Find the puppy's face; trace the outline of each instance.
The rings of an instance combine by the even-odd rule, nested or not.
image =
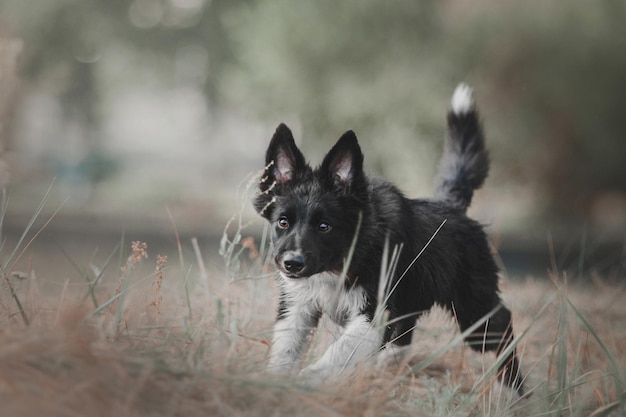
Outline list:
[[[259,192],[254,202],[256,210],[270,222],[275,263],[284,276],[291,278],[305,278],[321,272],[341,272],[356,233],[360,215],[367,200],[367,189],[362,169],[363,157],[355,135],[350,131],[344,134],[326,156],[319,168],[312,170],[296,146],[291,131],[282,123],[277,129],[267,150],[265,173],[259,184]]]

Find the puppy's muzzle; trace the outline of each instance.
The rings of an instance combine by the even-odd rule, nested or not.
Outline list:
[[[277,264],[282,271],[290,278],[297,278],[305,276],[306,269],[307,265],[307,259],[306,255],[300,252],[294,251],[289,251],[282,254],[277,260]]]

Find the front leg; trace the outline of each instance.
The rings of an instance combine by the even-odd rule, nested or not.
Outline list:
[[[321,313],[318,309],[311,305],[298,305],[288,302],[283,295],[277,319],[273,329],[273,338],[270,355],[269,366],[269,370],[276,373],[289,373],[298,365],[307,348],[311,330],[317,326]]]
[[[301,372],[301,376],[305,377],[309,383],[318,384],[331,375],[339,373],[345,368],[350,367],[374,355],[381,346],[382,336],[377,328],[372,325],[371,319],[364,314],[359,314],[348,322],[343,333],[338,340],[333,343],[319,360],[307,367]]]

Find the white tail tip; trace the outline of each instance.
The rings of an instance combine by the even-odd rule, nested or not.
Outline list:
[[[457,115],[463,115],[468,113],[474,109],[473,89],[466,84],[460,83],[456,88],[452,96],[451,101],[451,111]]]

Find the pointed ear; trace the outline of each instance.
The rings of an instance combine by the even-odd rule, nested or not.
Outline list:
[[[326,174],[328,178],[334,186],[345,187],[349,187],[357,180],[362,178],[363,174],[363,156],[356,136],[354,132],[350,130],[343,134],[338,141],[325,157],[321,166],[321,171]]]
[[[265,190],[273,184],[283,184],[289,182],[300,172],[305,169],[306,165],[304,157],[296,145],[291,131],[286,125],[281,123],[277,128],[272,138],[266,154],[266,175],[262,180],[260,186],[261,190]]]

